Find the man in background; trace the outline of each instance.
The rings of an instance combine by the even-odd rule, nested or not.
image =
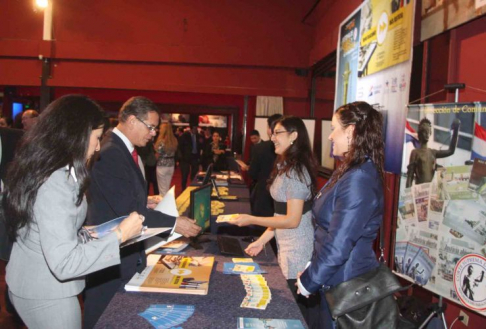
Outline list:
[[[37,121],[39,114],[37,111],[33,110],[28,110],[22,113],[22,121],[23,129],[26,131],[30,130]]]
[[[112,133],[103,138],[98,159],[94,163],[91,172],[91,182],[89,190],[87,225],[98,225],[115,218],[126,215],[134,211],[145,216],[144,226],[152,227],[173,227],[176,232],[188,237],[196,236],[200,230],[193,220],[183,216],[176,218],[148,208],[147,184],[144,178],[144,167],[135,147],[144,147],[155,136],[159,121],[158,107],[146,97],[132,97],[121,108],[119,114],[119,123]],[[146,257],[143,243],[137,243],[120,249],[121,259],[121,264],[97,272],[87,276],[84,307],[84,328],[92,328],[99,318],[116,292],[122,287],[138,272],[142,271],[146,265]]]
[[[251,206],[251,211],[254,216],[270,217],[274,215],[274,211],[273,200],[267,187],[267,180],[269,179],[276,157],[274,143],[270,140],[274,123],[283,116],[280,114],[274,114],[267,119],[267,133],[269,137],[269,141],[263,141],[257,144],[254,144],[252,158],[248,171],[248,175],[256,182],[251,192],[250,200]]]
[[[252,130],[250,133],[250,140],[252,144],[250,146],[250,153],[249,162],[247,163],[251,164],[251,161],[253,156],[253,152],[254,146],[261,143],[262,141],[261,137],[260,139],[260,134],[258,130]]]
[[[182,191],[184,191],[187,185],[187,179],[190,172],[190,177],[191,181],[193,180],[199,170],[199,163],[201,154],[202,144],[202,138],[199,136],[196,125],[192,125],[189,131],[184,132],[179,139],[180,166],[181,170],[182,182]]]

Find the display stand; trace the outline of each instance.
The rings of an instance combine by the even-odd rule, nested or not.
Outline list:
[[[448,305],[443,302],[443,297],[439,295],[439,299],[438,303],[432,304],[432,312],[421,325],[419,328],[420,329],[424,328],[433,317],[436,316],[441,317],[444,329],[448,328],[444,313]],[[453,84],[448,84],[444,86],[444,89],[450,91],[455,91],[455,98],[454,102],[457,103],[459,102],[459,90],[465,88],[465,83],[455,83]]]

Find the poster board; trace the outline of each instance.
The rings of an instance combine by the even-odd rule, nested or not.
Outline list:
[[[267,117],[255,117],[255,122],[254,129],[259,131],[261,139],[265,141],[269,140],[267,132]],[[311,148],[313,148],[314,144],[315,126],[315,119],[311,118],[301,118],[303,121],[305,125],[308,132],[311,144]]]
[[[328,138],[331,133],[331,120],[322,120],[321,127],[321,142],[322,140],[321,163],[322,167],[326,168],[330,170],[334,170],[334,159],[331,153],[332,149],[332,144]]]
[[[396,174],[400,174],[402,140],[406,106],[409,101],[413,30],[415,1],[373,0],[366,0],[340,24],[337,49],[335,109],[345,104],[357,101],[364,101],[372,105],[382,113],[386,113],[385,170]]]
[[[471,103],[431,104],[408,106],[401,171],[395,251],[395,271],[408,280],[417,282],[425,288],[452,301],[459,303],[480,314],[486,316],[486,103]]]

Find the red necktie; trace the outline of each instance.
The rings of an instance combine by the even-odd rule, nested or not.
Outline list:
[[[138,154],[136,150],[137,149],[134,149],[131,154],[132,154],[132,157],[137,166],[139,165],[138,160]]]

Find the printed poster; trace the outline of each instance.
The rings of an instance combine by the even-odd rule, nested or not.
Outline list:
[[[409,280],[421,285],[431,291],[481,314],[486,315],[486,246],[486,103],[428,104],[409,106],[406,122],[402,129],[407,130],[403,148],[403,163],[401,167],[401,176],[395,251],[395,271]]]
[[[387,1],[367,0],[340,24],[338,43],[335,109],[344,104],[356,101],[365,101],[381,112],[384,118],[385,154],[385,170],[396,174],[400,173],[401,159],[402,154],[403,126],[405,119],[406,106],[409,101],[410,78],[411,70],[414,1]]]

